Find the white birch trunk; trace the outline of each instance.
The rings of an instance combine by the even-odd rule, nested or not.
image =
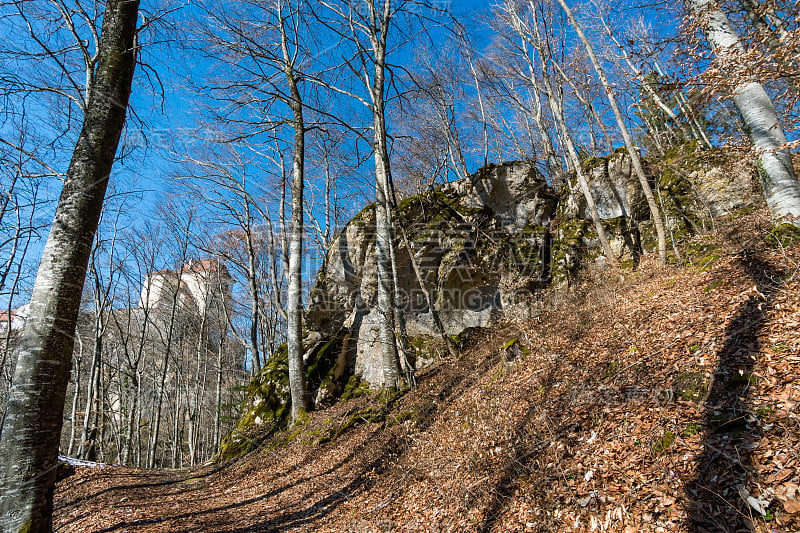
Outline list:
[[[761,84],[751,79],[744,79],[734,88],[732,97],[744,123],[749,136],[758,154],[758,169],[764,196],[772,214],[779,223],[790,223],[800,227],[800,186],[791,159],[791,155],[786,145],[786,138],[775,109],[771,100]],[[738,35],[725,14],[713,0],[686,0],[704,31],[708,40],[716,54],[732,61],[744,55],[745,51]]]

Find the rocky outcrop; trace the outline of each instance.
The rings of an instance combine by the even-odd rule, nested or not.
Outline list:
[[[450,335],[458,335],[468,328],[485,327],[516,299],[521,285],[544,285],[549,279],[549,241],[547,228],[557,205],[557,196],[541,175],[529,163],[510,163],[486,167],[468,179],[454,182],[403,201],[396,210],[395,219],[409,239],[411,250],[405,249],[400,238],[396,250],[397,280],[410,339],[437,337],[429,307],[411,262],[412,258],[420,268],[426,287],[435,297],[435,305]],[[383,379],[378,342],[378,321],[374,304],[376,297],[376,274],[374,250],[374,209],[370,205],[351,220],[333,241],[311,294],[311,302],[307,315],[307,325],[311,337],[323,338],[343,330],[347,333],[352,354],[347,358],[354,372],[370,383],[381,384]],[[413,364],[423,367],[429,354],[421,352]]]
[[[443,348],[425,294],[429,291],[448,334],[458,339],[473,328],[486,327],[505,315],[518,316],[530,310],[530,302],[543,287],[569,283],[587,263],[605,263],[594,227],[586,212],[585,200],[576,186],[554,191],[530,163],[516,162],[487,166],[471,176],[403,200],[393,213],[397,228],[402,228],[396,243],[397,282],[411,350],[406,364],[418,369],[434,361]],[[305,323],[304,355],[310,392],[317,407],[370,386],[379,387],[383,381],[377,322],[374,209],[371,204],[358,213],[333,240],[311,292]],[[720,152],[698,154],[693,145],[684,145],[658,162],[649,161],[650,180],[667,215],[667,225],[674,240],[697,232],[712,216],[731,213],[752,203],[753,169]],[[590,187],[611,243],[623,265],[635,266],[641,254],[655,249],[655,237],[647,204],[625,153],[584,161]],[[222,444],[222,457],[235,455],[253,445],[247,432],[264,424],[285,422],[289,397],[285,348],[276,353],[250,386],[242,420]],[[425,291],[415,273],[411,259],[419,266]],[[409,238],[409,249],[403,245],[402,232]]]
[[[420,369],[434,361],[443,346],[434,325],[427,299],[411,264],[415,260],[448,334],[457,339],[473,328],[486,327],[505,313],[521,308],[533,293],[550,283],[550,234],[548,229],[557,206],[558,196],[530,163],[515,162],[485,167],[468,179],[453,182],[402,201],[393,214],[397,227],[403,229],[411,246],[409,251],[398,237],[396,247],[397,279],[411,352],[404,363]],[[316,408],[370,386],[380,386],[383,379],[375,303],[377,296],[375,254],[374,205],[370,205],[354,216],[333,240],[315,281],[305,319],[304,357],[310,393]],[[285,345],[274,354],[248,387],[241,420],[220,444],[219,460],[237,456],[255,447],[264,437],[265,429],[287,422],[289,394]]]
[[[646,201],[637,177],[633,172],[630,158],[625,153],[617,153],[606,157],[592,157],[584,161],[582,166],[601,219],[608,220],[623,217],[631,217],[637,220],[643,220],[649,217],[649,212]],[[583,194],[573,185],[573,191],[567,196],[563,206],[563,213],[566,218],[585,220],[590,218]]]
[[[752,160],[742,153],[730,150],[699,150],[695,142],[688,142],[675,148],[659,159],[645,159],[650,183],[665,214],[669,240],[680,241],[705,229],[713,217],[732,214],[759,201],[754,189],[756,181]],[[654,250],[656,238],[648,207],[637,178],[632,172],[630,159],[623,150],[605,157],[590,157],[582,164],[612,248],[623,265],[635,266],[642,254]],[[556,217],[557,223],[554,228],[553,268],[555,284],[569,282],[586,263],[604,264],[605,260],[595,229],[589,218],[584,197],[574,183],[569,193],[564,194]]]

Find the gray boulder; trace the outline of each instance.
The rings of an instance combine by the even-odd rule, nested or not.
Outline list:
[[[530,163],[515,162],[486,167],[472,176],[404,200],[395,211],[396,223],[405,229],[411,243],[411,254],[398,238],[396,253],[399,285],[409,335],[413,344],[425,344],[418,339],[434,339],[437,335],[426,299],[411,264],[412,255],[419,266],[426,286],[433,293],[436,307],[449,335],[458,335],[470,328],[485,327],[522,299],[521,295],[545,284],[549,277],[549,236],[547,228],[556,207],[557,195]],[[312,291],[306,324],[311,336],[329,336],[344,328],[353,340],[354,353],[347,359],[353,366],[352,371],[376,387],[383,382],[376,310],[376,274],[374,248],[374,207],[368,206],[348,223],[332,243]],[[431,361],[422,349],[414,364],[419,367]]]

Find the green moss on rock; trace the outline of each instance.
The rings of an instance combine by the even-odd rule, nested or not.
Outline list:
[[[267,361],[265,365],[252,379],[247,388],[245,401],[242,406],[242,414],[237,424],[225,437],[220,445],[216,460],[222,461],[234,458],[250,451],[262,443],[269,434],[288,425],[291,411],[291,402],[288,372],[288,349],[284,342]],[[310,350],[305,370],[306,382],[311,398],[316,398],[317,404],[324,405],[334,402],[345,388],[344,373],[341,367],[341,360],[345,334],[340,333],[325,341],[309,346],[304,346],[304,352]],[[302,423],[302,416],[298,423]]]
[[[609,161],[609,156],[600,157],[596,156],[590,156],[581,161],[581,166],[582,170],[585,174],[590,172],[594,169],[605,165]]]
[[[552,253],[552,280],[557,286],[575,279],[582,265],[590,255],[595,256],[600,252],[596,250],[591,253],[586,245],[585,238],[591,238],[594,231],[590,221],[577,219],[567,219],[556,227]]]
[[[695,423],[688,423],[683,432],[682,435],[687,438],[700,434],[702,432],[702,428],[699,424]]]
[[[800,227],[789,223],[785,223],[777,226],[770,231],[768,238],[770,244],[781,247],[785,247],[790,245],[795,242],[800,241]]]
[[[415,367],[427,366],[436,361],[441,359],[446,352],[446,348],[442,339],[427,335],[420,335],[416,336],[409,336],[408,341],[410,348],[414,351]]]
[[[340,400],[345,401],[363,396],[371,392],[371,388],[369,382],[356,375],[351,375],[345,386],[341,396],[340,395]]]
[[[702,226],[702,219],[698,205],[698,200],[693,186],[686,176],[688,171],[682,167],[678,169],[672,166],[665,166],[662,171],[658,183],[662,207],[664,209],[672,238],[678,241],[682,241],[691,236],[695,235]]]

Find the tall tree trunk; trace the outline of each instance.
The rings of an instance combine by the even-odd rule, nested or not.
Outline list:
[[[142,373],[137,369],[136,395],[139,400],[134,420],[135,422],[135,437],[136,441],[135,454],[135,467],[141,467],[142,463],[142,451],[143,453],[141,420],[142,406],[141,398],[142,394]]]
[[[102,314],[99,310],[95,322],[95,333],[93,347],[93,356],[88,378],[87,391],[83,424],[78,451],[78,458],[93,461],[96,457],[96,448],[98,412],[101,408],[101,402],[99,397],[103,344],[103,333]]]
[[[178,468],[178,458],[180,454],[181,442],[180,430],[181,420],[184,415],[181,408],[181,404],[182,398],[179,380],[176,377],[176,388],[175,386],[176,396],[174,406],[175,407],[174,412],[172,432],[171,468]]]
[[[291,97],[289,103],[293,117],[294,138],[293,171],[291,190],[291,217],[288,270],[287,319],[287,344],[292,423],[296,423],[303,418],[309,406],[304,371],[302,336],[303,306],[302,299],[302,264],[304,221],[303,212],[304,167],[305,159],[305,131],[304,106],[298,86],[293,60],[288,47],[288,39],[285,28],[284,18],[279,7],[278,12],[280,20],[281,44],[284,66],[284,72],[290,91]]]
[[[616,265],[617,261],[612,249],[597,209],[595,201],[589,188],[587,180],[583,171],[578,153],[566,124],[563,109],[563,102],[557,98],[548,70],[548,63],[554,62],[542,41],[542,37],[534,11],[534,29],[537,47],[542,64],[541,69],[542,81],[547,94],[549,108],[556,124],[558,134],[566,148],[580,187],[586,201],[589,212],[596,230],[604,252],[609,264]],[[535,85],[539,84],[532,71],[530,81]]]
[[[215,446],[221,442],[221,418],[222,396],[222,380],[223,376],[222,372],[223,356],[225,343],[227,339],[227,333],[225,330],[217,350],[217,359],[215,387],[214,412],[214,437],[213,442]]]
[[[800,227],[800,187],[786,143],[786,138],[774,106],[768,95],[761,84],[751,79],[744,79],[734,88],[732,97],[744,123],[750,138],[758,153],[758,169],[764,196],[772,214],[780,222],[788,222]],[[744,55],[745,51],[738,35],[726,16],[714,0],[687,0],[715,53],[719,56],[735,59]]]
[[[138,369],[134,369],[131,373],[131,378],[132,382],[127,387],[131,394],[130,403],[128,414],[128,422],[126,430],[126,434],[124,440],[124,447],[121,453],[120,462],[124,465],[129,465],[131,461],[134,438],[134,432],[139,423],[138,418],[139,401],[138,390]]]
[[[594,199],[589,188],[587,179],[583,171],[578,153],[566,124],[561,104],[554,96],[552,84],[546,71],[547,66],[543,64],[543,81],[548,94],[548,99],[550,108],[563,142],[566,147],[580,187],[586,201],[590,216],[597,232],[602,247],[609,264],[616,265],[617,261],[607,236]]]
[[[662,265],[666,260],[666,233],[663,219],[651,187],[648,181],[637,149],[634,144],[623,115],[616,100],[615,92],[590,43],[573,13],[564,0],[557,0],[566,14],[584,46],[600,81],[606,93],[608,100],[632,163],[633,169],[639,180],[642,189],[647,201],[656,230],[658,239],[658,253]]]
[[[374,157],[376,176],[376,253],[377,275],[377,308],[379,323],[379,337],[381,345],[384,387],[389,390],[398,389],[402,384],[395,331],[393,278],[390,248],[393,244],[391,220],[389,175],[390,171],[386,133],[384,92],[385,86],[385,69],[387,33],[391,15],[391,0],[384,0],[383,9],[379,16],[381,22],[373,45],[375,57],[372,92],[373,133],[374,137]]]
[[[0,441],[0,456],[3,460],[0,470],[0,531],[48,532],[52,530],[52,500],[59,443],[76,326],[88,261],[119,139],[124,125],[136,58],[134,44],[139,0],[107,0],[99,45],[99,61],[87,102],[83,125],[65,178],[54,221],[45,247],[32,294],[29,315],[21,341],[19,357],[8,402],[8,412]]]
[[[73,393],[70,417],[70,430],[68,448],[66,452],[67,456],[71,457],[74,449],[76,434],[77,408],[80,398],[81,376],[81,364],[83,357],[83,346],[79,334],[76,333],[76,339],[78,343],[78,356],[75,361],[73,375],[75,386]]]
[[[261,368],[261,360],[258,339],[258,333],[260,317],[260,300],[257,280],[256,263],[256,254],[253,236],[249,206],[249,199],[245,196],[245,232],[247,248],[247,278],[251,309],[251,320],[249,336],[251,355],[251,364],[253,373],[257,373]]]
[[[392,283],[394,291],[395,315],[399,341],[398,345],[399,353],[398,355],[402,357],[402,366],[405,372],[405,378],[410,387],[414,388],[416,385],[416,380],[414,372],[409,356],[411,349],[408,339],[408,335],[405,317],[404,303],[399,284],[397,258],[394,243],[389,247],[392,272]],[[392,201],[389,209],[394,209],[396,205],[394,201]]]

